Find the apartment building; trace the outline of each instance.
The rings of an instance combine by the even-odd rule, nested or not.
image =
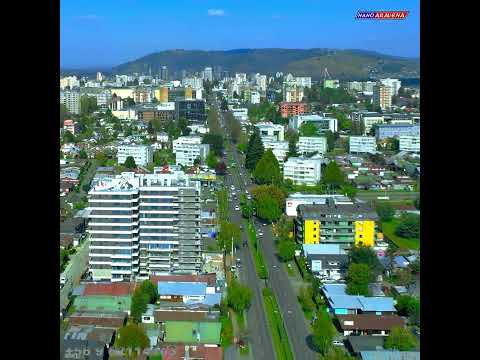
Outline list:
[[[319,132],[324,132],[329,130],[333,132],[338,132],[338,119],[326,117],[315,114],[304,114],[302,115],[292,116],[289,120],[289,127],[294,130],[298,131],[300,127],[303,123],[310,122],[314,123],[319,130]]]
[[[104,178],[95,183],[89,192],[89,206],[91,210],[88,230],[90,238],[89,269],[94,281],[104,280],[117,281],[130,281],[138,279],[146,279],[153,275],[180,274],[197,274],[201,267],[200,207],[200,184],[192,181],[182,172],[155,168],[154,174],[123,173],[113,178]]]
[[[408,124],[380,124],[376,126],[375,133],[377,140],[381,140],[386,138],[390,138],[397,137],[405,135],[416,136],[420,136],[420,125]]]
[[[294,193],[289,196],[286,200],[285,208],[286,215],[292,217],[297,217],[297,209],[299,205],[310,205],[319,203],[324,204],[326,198],[333,197],[338,197],[339,201],[349,201],[349,199],[342,195],[338,195],[324,194],[320,195],[312,194]]]
[[[312,84],[311,79],[311,77],[297,77],[296,76],[295,81],[297,85],[297,86],[305,88],[311,88]]]
[[[326,79],[323,84],[324,88],[333,88],[335,89],[340,87],[340,83],[339,80],[335,79]]]
[[[133,94],[133,100],[138,104],[146,103],[150,103],[151,101],[151,96],[150,91],[149,91],[145,89],[136,89]]]
[[[327,151],[327,141],[326,137],[306,137],[300,136],[297,145],[297,150],[300,154],[304,155],[310,153],[318,152],[320,154],[325,154]]]
[[[303,114],[307,112],[308,110],[308,104],[301,102],[296,102],[292,103],[286,102],[281,102],[280,105],[280,110],[282,118],[287,118],[291,116],[294,116]]]
[[[294,222],[295,226],[295,237],[298,242],[304,244],[318,244],[322,243],[333,244],[338,244],[343,248],[349,248],[354,245],[374,246],[377,239],[383,239],[383,235],[379,235],[377,223],[378,217],[374,209],[365,203],[354,202],[347,198],[343,197],[332,197],[319,200],[313,205],[299,205],[297,209],[298,215]]]
[[[259,129],[260,134],[261,138],[267,136],[275,138],[276,141],[284,141],[284,129],[283,125],[278,124],[274,124],[271,122],[260,122],[256,124],[255,123],[255,127]]]
[[[178,119],[183,117],[190,121],[205,122],[207,118],[205,106],[205,100],[193,99],[191,100],[180,100],[175,102],[175,118]]]
[[[284,85],[283,94],[284,92],[284,101],[287,102],[300,102],[302,101],[304,96],[304,89],[295,85],[291,86],[292,85]]]
[[[189,78],[184,78],[182,82],[182,85],[186,87],[189,86],[195,90],[204,88],[203,87],[203,81],[201,78],[197,77],[193,77]]]
[[[401,135],[399,138],[399,150],[402,151],[420,153],[420,135]]]
[[[202,144],[200,136],[183,136],[173,141],[173,152],[176,156],[176,164],[179,165],[189,166],[193,166],[196,159],[199,158],[203,161],[205,160],[209,152],[210,148],[209,144]]]
[[[80,92],[78,91],[73,91],[67,90],[65,91],[61,91],[60,94],[60,103],[66,106],[66,107],[70,113],[75,114],[79,114],[80,112]]]
[[[386,86],[382,84],[378,84],[374,86],[373,91],[373,103],[375,107],[375,108],[379,107],[383,110],[389,110],[391,107],[392,93],[392,89],[390,86]]]
[[[322,159],[318,158],[309,158],[295,157],[291,157],[284,163],[283,170],[283,176],[284,180],[288,179],[292,180],[294,184],[303,185],[314,186],[320,181],[321,177],[321,169]]]
[[[260,93],[257,91],[252,91],[250,95],[250,102],[253,104],[259,104],[260,102]]]
[[[124,164],[126,160],[129,156],[133,157],[137,166],[145,166],[153,161],[153,152],[151,146],[147,145],[122,145],[117,147],[117,158],[119,164]]]
[[[276,158],[279,163],[280,168],[283,168],[284,162],[287,155],[289,149],[289,145],[287,141],[272,141],[266,140],[268,141],[263,141],[264,149],[266,150],[271,148],[272,152]]]
[[[376,138],[372,136],[350,136],[349,139],[349,152],[352,153],[375,153],[377,148],[376,143]]]
[[[66,87],[70,87],[68,88],[72,89],[75,87],[79,87],[80,86],[80,82],[77,78],[76,76],[70,76],[68,77],[60,78],[60,87],[63,91]]]
[[[64,121],[64,128],[63,126],[64,131],[68,131],[74,135],[78,134],[78,133],[80,129],[79,124],[74,121],[75,120],[68,119]]]
[[[397,96],[400,88],[401,86],[401,82],[399,79],[395,79],[388,78],[384,79],[380,79],[380,82],[384,85],[390,87],[392,91],[392,97],[393,95]]]
[[[164,102],[159,104],[153,105],[141,105],[136,108],[137,115],[139,120],[146,121],[151,121],[155,119],[158,119],[164,122],[174,119],[175,113],[175,102]]]

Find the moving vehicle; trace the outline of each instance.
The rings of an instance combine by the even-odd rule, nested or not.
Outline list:
[[[236,206],[235,209],[237,211],[241,210],[240,209],[239,206]]]
[[[331,343],[335,346],[344,346],[343,342],[341,341],[335,340]]]

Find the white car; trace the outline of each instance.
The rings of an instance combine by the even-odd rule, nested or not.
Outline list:
[[[239,206],[236,206],[235,209],[237,211],[241,210],[240,209]]]
[[[335,340],[331,343],[335,346],[344,346],[343,342],[341,341]]]

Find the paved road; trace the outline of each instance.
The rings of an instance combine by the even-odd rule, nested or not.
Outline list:
[[[390,200],[415,200],[419,196],[419,192],[413,192],[389,191],[383,192],[385,191],[359,191],[357,194],[357,198],[361,200],[376,200],[380,197],[388,196]]]
[[[272,288],[276,296],[284,320],[285,326],[292,348],[295,358],[299,360],[314,360],[318,359],[318,353],[311,348],[311,343],[310,330],[305,320],[304,315],[297,300],[296,294],[289,281],[288,276],[284,267],[277,257],[271,230],[271,226],[262,226],[260,222],[256,221],[256,229],[263,228],[264,236],[260,239],[259,243],[262,249],[269,271],[268,285]],[[241,166],[243,162],[235,149],[233,149],[234,158],[242,174],[243,185],[247,180],[247,171]],[[242,188],[245,189],[245,184]]]
[[[262,293],[263,285],[262,280],[258,279],[255,269],[253,258],[248,247],[242,247],[236,250],[234,254],[235,258],[240,258],[242,266],[239,270],[239,275],[240,281],[252,289],[254,294],[251,305],[246,314],[248,332],[246,337],[251,345],[251,351],[254,359],[276,359],[274,352],[272,341],[265,314],[262,298]],[[234,210],[234,206],[238,205],[238,200],[234,201],[230,200],[230,219],[232,223],[243,224],[243,220],[239,211]],[[238,190],[238,178],[227,175],[225,179],[225,185],[229,187],[233,184]],[[246,231],[245,225],[241,234],[242,238],[242,245],[245,241],[248,243]]]
[[[60,304],[61,310],[64,310],[68,304],[69,300],[69,294],[78,283],[83,273],[87,270],[88,266],[89,242],[88,237],[77,249],[77,251],[71,258],[64,272],[65,276],[66,274],[67,281],[65,285],[60,292]]]

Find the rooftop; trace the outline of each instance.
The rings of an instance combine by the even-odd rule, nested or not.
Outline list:
[[[220,340],[221,322],[202,322],[180,321],[165,321],[165,337],[164,342],[169,343],[200,344],[198,343],[209,344],[219,344]]]
[[[158,291],[159,295],[166,295],[189,296],[202,296],[206,295],[207,289],[207,282],[178,282],[170,281],[166,282],[158,281]]]
[[[128,296],[133,294],[136,284],[129,282],[116,282],[112,283],[89,283],[85,284],[85,289],[83,295],[86,296],[97,295],[120,296]]]
[[[330,214],[331,215],[340,215],[351,216],[357,218],[366,218],[374,220],[378,220],[378,216],[373,208],[367,203],[362,203],[358,202],[352,203],[344,203],[329,198],[325,204],[302,204],[298,206],[297,211],[300,217],[310,219],[320,219],[324,215]]]
[[[360,356],[362,360],[420,360],[420,351],[401,351],[381,350],[378,351],[361,351]]]
[[[305,255],[305,256],[312,255],[346,255],[346,254],[345,250],[341,249],[339,244],[303,244],[303,251]]]
[[[331,308],[338,309],[357,309],[366,312],[397,312],[393,304],[393,298],[389,297],[368,297],[357,295],[349,295],[345,293],[346,288],[346,284],[326,284],[321,288],[325,294]]]
[[[380,336],[349,336],[347,341],[350,345],[351,349],[354,353],[358,353],[362,351],[372,351],[383,350],[384,341],[384,337]]]
[[[397,315],[385,315],[363,314],[358,314],[356,315],[337,315],[338,322],[342,330],[390,330],[394,327],[405,327],[405,320]]]

